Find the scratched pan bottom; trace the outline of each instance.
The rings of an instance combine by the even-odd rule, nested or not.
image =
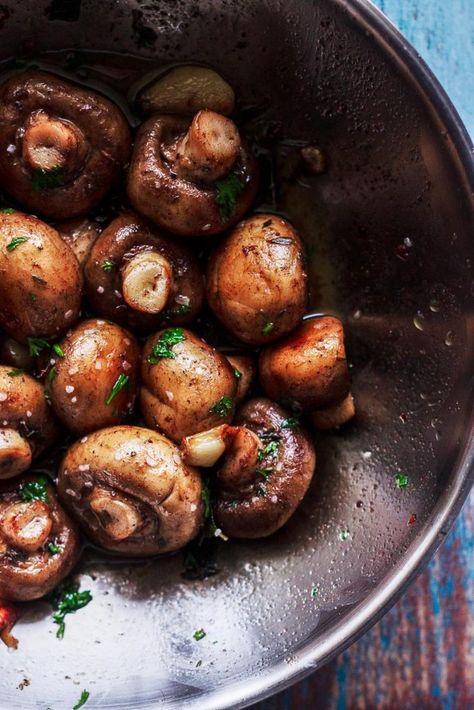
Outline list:
[[[472,209],[469,186],[473,171],[467,138],[450,104],[432,78],[382,17],[365,3],[328,0],[161,2],[110,0],[62,3],[40,0],[18,3],[6,0],[1,7],[1,56],[48,57],[52,63],[63,49],[82,50],[80,80],[93,86],[106,73],[116,92],[132,90],[139,71],[176,61],[197,60],[215,66],[233,83],[241,100],[281,136],[274,163],[282,182],[271,206],[289,216],[306,237],[315,310],[337,313],[345,320],[358,416],[354,424],[342,432],[317,437],[318,471],[308,496],[290,523],[270,540],[222,545],[217,576],[200,582],[182,579],[182,556],[130,566],[105,562],[89,550],[80,568],[81,586],[92,591],[94,601],[67,621],[65,639],[57,641],[48,604],[30,605],[16,631],[21,645],[16,653],[1,651],[0,708],[72,708],[84,687],[91,692],[87,708],[239,708],[287,685],[330,658],[365,629],[389,605],[441,539],[467,493],[472,476],[472,324]],[[327,155],[329,168],[324,176],[288,178],[297,156],[294,140],[316,142]],[[410,476],[407,488],[397,490],[394,477],[399,472]],[[100,69],[100,51],[117,53],[113,64],[105,53]],[[207,635],[197,642],[192,633],[202,627]],[[68,69],[73,71],[78,54],[71,54]]]

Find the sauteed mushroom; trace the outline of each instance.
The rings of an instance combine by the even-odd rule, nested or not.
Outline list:
[[[19,212],[7,213],[0,211],[0,324],[7,333],[17,340],[24,343],[31,337],[51,338],[60,335],[77,320],[79,314],[82,282],[79,266],[72,250],[65,244],[56,230],[34,217]]]
[[[28,346],[15,340],[15,339],[3,334],[0,334],[0,362],[10,365],[15,369],[28,370],[32,370],[35,364],[34,357],[30,354]]]
[[[56,227],[61,237],[68,245],[74,253],[81,267],[83,267],[88,257],[92,247],[95,241],[101,232],[101,228],[98,223],[86,218],[77,218],[58,223]]]
[[[143,219],[128,212],[116,218],[104,231],[94,244],[86,264],[85,273],[89,300],[95,311],[106,317],[147,333],[167,322],[186,323],[193,319],[201,308],[203,297],[203,276],[196,258],[189,250],[173,241]]]
[[[104,427],[120,423],[133,407],[136,392],[139,361],[139,348],[135,339],[131,334],[115,324],[94,319],[82,321],[61,343],[56,350],[53,367],[48,376],[48,388],[53,408],[58,416],[69,429],[78,435]]]
[[[236,226],[211,256],[208,267],[207,290],[207,300],[216,315],[229,330],[243,342],[256,345],[263,344],[277,339],[297,326],[304,314],[307,298],[307,277],[304,265],[303,246],[297,233],[289,223],[276,215],[260,214],[249,218]]]
[[[45,72],[31,71],[11,77],[0,89],[0,182],[11,195],[33,211],[55,219],[64,219],[84,214],[98,204],[118,178],[130,151],[129,127],[121,111],[106,98]]]
[[[315,456],[314,449],[306,433],[299,427],[293,428],[288,414],[278,405],[264,398],[256,398],[249,401],[241,407],[236,416],[236,426],[230,428],[230,444],[217,470],[217,482],[218,488],[215,515],[216,524],[230,537],[253,538],[268,536],[285,524],[297,508],[309,487],[315,469]]]
[[[10,478],[27,470],[30,466],[32,461],[56,440],[58,435],[58,427],[47,403],[43,386],[32,377],[8,366],[1,365],[0,370],[0,479]]]
[[[255,196],[257,187],[257,165],[246,144],[241,138],[235,124],[228,118],[209,110],[202,110],[195,115],[192,121],[174,116],[156,116],[149,119],[139,130],[135,144],[128,176],[127,190],[130,201],[136,210],[167,230],[183,236],[214,234],[221,232],[239,220],[250,207]]]
[[[208,429],[218,424],[229,422],[233,414],[237,387],[237,381],[228,360],[188,330],[180,328],[173,328],[159,332],[148,339],[144,346],[142,367],[141,411],[148,426],[162,430],[172,440],[179,442],[182,437]]]
[[[79,558],[80,550],[80,540],[75,526],[59,504],[53,487],[46,478],[33,475],[28,475],[14,481],[0,482],[0,599],[10,601],[25,601],[40,598],[49,592],[63,579],[69,574]]]
[[[318,428],[329,428],[342,425],[354,415],[354,407],[352,397],[349,392],[350,383],[345,351],[343,326],[339,319],[331,316],[308,319],[295,331],[283,341],[262,350],[259,363],[260,381],[267,395],[287,405],[311,412],[318,410],[312,419]]]
[[[59,469],[58,491],[62,501],[92,539],[104,548],[128,555],[145,556],[174,551],[182,547],[197,534],[203,518],[202,485],[198,472],[183,462],[175,445],[159,433],[135,426],[119,426],[101,430],[83,438],[69,449]]]

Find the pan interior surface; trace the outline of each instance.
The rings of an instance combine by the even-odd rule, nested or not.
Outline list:
[[[93,602],[67,621],[65,639],[57,640],[48,603],[28,606],[18,628],[19,651],[9,654],[1,649],[0,708],[66,708],[75,705],[83,687],[90,691],[90,708],[216,708],[242,705],[318,665],[347,640],[343,624],[357,613],[365,624],[364,605],[383,590],[388,575],[422,544],[450,496],[455,507],[467,485],[466,448],[471,441],[473,336],[472,207],[466,176],[450,131],[407,70],[356,16],[337,0],[244,1],[138,0],[4,2],[0,10],[1,56],[6,71],[17,70],[13,57],[56,67],[92,87],[112,86],[111,96],[132,96],[141,75],[174,62],[197,62],[214,66],[234,86],[242,107],[241,118],[269,151],[278,189],[265,196],[264,207],[285,214],[302,233],[308,249],[313,311],[335,313],[344,320],[358,418],[343,431],[317,436],[317,470],[310,492],[288,525],[268,540],[221,544],[218,574],[205,580],[184,580],[182,556],[131,565],[105,560],[89,550],[80,569],[81,587],[92,591]],[[308,142],[320,146],[329,163],[326,173],[311,177],[298,174],[299,148]],[[397,473],[409,476],[407,488],[396,487]],[[198,628],[207,634],[198,642],[192,636]]]

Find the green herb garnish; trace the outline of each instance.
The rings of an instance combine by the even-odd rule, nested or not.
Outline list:
[[[269,478],[272,472],[272,468],[269,467],[265,468],[259,467],[255,467],[255,472],[259,475],[260,475],[267,481]]]
[[[236,368],[233,369],[233,374],[235,378],[235,379],[240,380],[242,377],[242,373]]]
[[[8,376],[14,378],[12,377],[16,377],[24,373],[24,370],[20,368],[14,368],[14,369],[8,372]]]
[[[92,600],[92,596],[89,590],[80,592],[78,583],[67,582],[60,585],[49,595],[48,599],[52,605],[55,612],[53,615],[53,620],[59,626],[56,636],[61,639],[64,637],[65,627],[65,618],[67,614],[71,614],[84,607]]]
[[[62,548],[59,546],[53,543],[49,543],[47,548],[51,555],[57,554],[62,551]]]
[[[165,358],[172,359],[176,357],[175,353],[170,349],[175,345],[185,340],[184,332],[182,328],[171,328],[164,331],[159,338],[157,342],[153,345],[150,356],[147,358],[147,362],[152,365],[157,364],[160,360]]]
[[[279,444],[278,441],[270,441],[264,448],[259,450],[257,455],[257,459],[259,462],[268,456],[276,456],[278,449]]]
[[[81,707],[83,707],[89,698],[90,694],[88,690],[83,690],[82,692],[79,700],[73,708],[73,710],[80,710]]]
[[[266,335],[272,332],[274,328],[274,324],[273,322],[269,322],[265,324],[262,329],[262,333]]]
[[[30,356],[34,357],[39,355],[43,350],[49,347],[49,343],[45,339],[29,337],[27,341]]]
[[[351,536],[349,531],[345,529],[343,530],[341,530],[339,534],[339,538],[341,541],[345,541],[349,539],[350,539]]]
[[[232,398],[228,396],[224,396],[211,407],[209,409],[209,413],[215,414],[221,417],[225,417],[231,411],[233,404]]]
[[[49,369],[46,379],[46,382],[49,386],[57,375],[57,371],[55,367],[54,366]]]
[[[1,212],[5,214],[12,214],[16,211],[14,208],[8,207],[4,207],[6,208],[2,208],[0,211]]]
[[[122,373],[119,376],[113,386],[105,402],[106,405],[110,405],[113,400],[124,387],[128,385],[129,381],[129,376]]]
[[[47,189],[55,188],[64,184],[64,169],[60,166],[56,166],[47,170],[42,168],[34,169],[32,176],[32,186],[34,191],[41,191]]]
[[[196,630],[193,635],[193,637],[196,641],[200,641],[201,640],[206,636],[206,632],[201,628],[201,629]]]
[[[180,316],[185,315],[192,311],[192,308],[190,304],[180,304],[174,311],[175,316]]]
[[[300,425],[300,421],[299,417],[295,416],[286,419],[282,422],[281,427],[282,428],[292,429],[296,428]]]
[[[104,272],[111,272],[115,267],[115,263],[111,260],[107,259],[102,263],[101,267]]]
[[[48,498],[46,486],[48,482],[44,476],[37,479],[29,481],[19,488],[19,495],[22,500],[28,502],[37,500],[48,504]]]
[[[52,347],[52,349],[54,352],[58,357],[63,358],[65,357],[64,351],[62,349],[59,344],[53,344]]]
[[[235,211],[238,197],[244,189],[244,186],[235,171],[232,171],[222,180],[216,182],[216,202],[219,209],[221,222],[224,222],[231,218]]]
[[[27,241],[28,241],[28,237],[16,237],[11,240],[11,241],[6,247],[7,252],[11,252],[15,249],[21,244]]]
[[[409,477],[406,475],[401,473],[397,473],[394,477],[395,483],[398,489],[402,489],[407,487],[409,482]]]
[[[311,596],[312,598],[316,598],[318,596],[319,592],[319,585],[313,585],[311,589]]]
[[[29,292],[29,297],[31,301],[32,302],[34,303],[37,299],[37,295],[32,292]]]

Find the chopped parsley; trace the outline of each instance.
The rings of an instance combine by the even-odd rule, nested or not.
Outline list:
[[[46,486],[48,482],[44,476],[37,479],[29,481],[19,488],[19,495],[22,501],[28,502],[37,500],[48,504],[48,498]]]
[[[53,543],[49,543],[47,548],[50,553],[52,555],[60,553],[62,550],[63,549],[59,546]]]
[[[311,589],[311,598],[316,598],[318,595],[320,590],[319,589],[319,585],[313,585]]]
[[[52,347],[52,349],[54,352],[58,357],[63,358],[65,357],[64,351],[62,349],[59,344],[53,344]]]
[[[112,260],[108,259],[107,259],[102,263],[101,267],[104,272],[110,272],[115,269],[115,264]]]
[[[185,315],[191,312],[192,308],[190,304],[179,304],[174,310],[175,317],[176,316],[180,316]]]
[[[242,377],[242,373],[236,368],[233,369],[233,374],[235,378],[235,379],[240,380]]]
[[[6,246],[6,251],[11,252],[16,249],[19,245],[27,241],[28,241],[29,238],[25,236],[21,237],[16,237],[12,239],[10,243]]]
[[[49,343],[44,339],[40,338],[28,337],[27,340],[29,351],[30,356],[34,357],[39,355],[43,350],[49,347]]]
[[[89,698],[90,694],[89,691],[84,689],[82,692],[79,700],[73,708],[73,710],[80,710],[81,707],[83,707]]]
[[[49,386],[57,375],[57,371],[55,367],[54,366],[49,369],[46,379],[46,382]]]
[[[256,467],[255,470],[256,473],[264,478],[266,482],[269,478],[272,472],[272,468],[268,467],[264,468],[260,467]]]
[[[394,480],[396,485],[398,489],[403,489],[407,487],[409,482],[409,478],[406,474],[398,473],[394,475]]]
[[[184,332],[182,328],[169,328],[163,332],[156,343],[152,347],[151,353],[147,359],[148,363],[153,365],[158,363],[162,359],[166,358],[170,359],[174,359],[177,355],[170,349],[175,345],[185,340]]]
[[[264,448],[259,450],[257,455],[257,459],[259,462],[268,456],[276,456],[278,451],[279,441],[270,441]]]
[[[67,614],[73,613],[89,604],[92,599],[91,593],[87,590],[80,592],[78,584],[73,582],[67,582],[59,585],[49,596],[48,599],[52,605],[55,612],[53,615],[53,620],[59,626],[56,636],[61,639],[64,637],[65,627],[65,618]]]
[[[274,328],[274,324],[273,322],[269,322],[265,324],[262,329],[262,333],[266,335],[272,332]]]
[[[350,532],[348,530],[344,529],[345,530],[341,530],[339,534],[339,538],[341,541],[345,541],[351,538]]]
[[[193,637],[196,641],[200,641],[201,640],[206,636],[206,632],[201,628],[201,629],[196,630],[193,635]]]
[[[299,417],[295,416],[286,419],[282,422],[281,427],[282,428],[292,429],[296,428],[300,425],[300,421]]]
[[[222,396],[214,405],[209,408],[209,413],[215,414],[221,417],[226,417],[229,412],[231,411],[233,404],[232,398],[228,396]]]
[[[8,372],[8,376],[14,378],[12,377],[16,377],[24,373],[24,370],[20,368],[15,368]]]
[[[122,389],[128,385],[129,381],[129,376],[122,373],[119,376],[113,386],[108,396],[105,401],[105,405],[110,405],[114,399],[119,393]]]
[[[32,186],[34,191],[41,191],[47,189],[55,188],[64,185],[64,169],[60,166],[56,166],[48,170],[40,168],[34,170],[32,176]]]
[[[219,209],[220,217],[221,221],[224,222],[231,218],[235,211],[238,197],[244,189],[244,186],[235,171],[231,171],[224,179],[216,182],[216,202]]]
[[[37,295],[32,292],[29,292],[29,297],[32,303],[36,302],[37,298]]]
[[[16,211],[14,208],[8,207],[4,207],[6,208],[2,208],[0,211],[1,212],[5,214],[12,214]]]

